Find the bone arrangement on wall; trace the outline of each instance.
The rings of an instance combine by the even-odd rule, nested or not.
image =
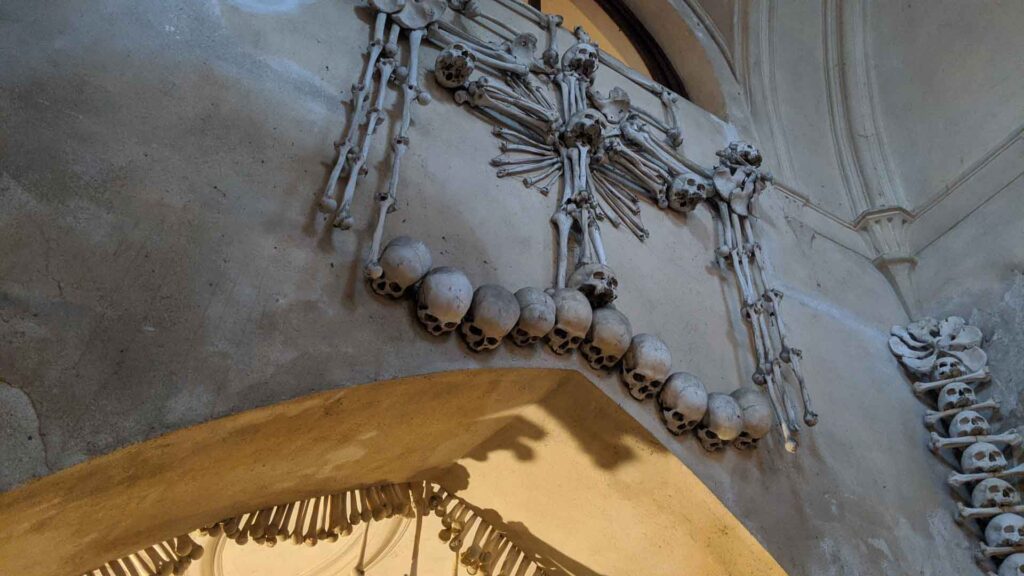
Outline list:
[[[959,317],[952,316],[940,321],[928,317],[904,327],[894,326],[889,342],[890,349],[913,379],[912,390],[917,397],[934,408],[926,411],[923,424],[930,430],[929,448],[956,471],[950,474],[947,481],[957,499],[955,518],[957,523],[974,529],[981,540],[976,557],[983,569],[998,569],[997,576],[1019,576],[1024,574],[1024,510],[1018,489],[1019,480],[1024,474],[1024,465],[1012,463],[1012,450],[1023,442],[1021,435],[1014,429],[994,431],[993,416],[998,414],[1000,403],[996,398],[980,399],[978,388],[991,379],[986,353],[982,350],[982,332]]]
[[[442,525],[437,537],[453,552],[455,567],[461,565],[467,573],[506,576],[545,576],[547,560],[537,553],[523,546],[500,526],[488,521],[480,508],[432,483],[420,482],[375,485],[321,495],[243,513],[199,528],[197,534],[187,534],[166,540],[106,563],[82,576],[179,576],[204,555],[205,547],[198,542],[224,537],[238,545],[259,545],[270,547],[287,543],[310,546],[337,542],[343,538],[356,537],[361,539],[360,554],[353,573],[361,575],[369,573],[370,561],[366,555],[369,532],[373,523],[400,516],[416,522],[408,576],[416,576],[418,571],[421,535],[425,517],[433,512]]]
[[[817,423],[801,369],[801,351],[792,345],[780,309],[782,293],[772,280],[766,255],[756,238],[750,203],[771,183],[771,175],[761,168],[762,155],[751,145],[735,141],[719,152],[717,166],[704,168],[681,153],[683,137],[674,106],[679,96],[613,59],[577,27],[572,44],[563,51],[558,44],[560,17],[540,12],[515,0],[494,0],[486,7],[509,11],[535,25],[546,41],[541,49],[537,34],[515,31],[502,19],[484,11],[478,0],[369,0],[374,25],[365,65],[354,86],[350,114],[340,141],[337,160],[317,204],[335,226],[347,230],[353,223],[351,207],[360,177],[366,172],[369,150],[383,120],[386,95],[392,83],[401,89],[401,119],[390,148],[390,173],[386,186],[376,194],[377,221],[364,272],[374,292],[396,299],[415,293],[419,319],[430,333],[438,336],[460,329],[470,349],[479,352],[496,348],[508,336],[521,347],[544,340],[557,355],[579,349],[594,370],[619,370],[631,395],[638,400],[658,398],[669,430],[678,435],[693,428],[706,449],[717,450],[733,440],[739,448],[752,447],[777,421],[787,450],[796,451],[798,429]],[[419,59],[424,41],[438,48],[433,71],[435,82],[452,91],[456,102],[492,125],[501,153],[491,161],[499,178],[519,177],[526,188],[557,197],[552,216],[558,260],[552,287],[511,290],[492,284],[475,287],[461,270],[450,266],[434,267],[429,248],[419,240],[399,235],[382,248],[386,217],[396,209],[401,163],[409,144],[413,104],[427,105],[430,99],[419,83]],[[620,281],[606,259],[601,227],[625,228],[642,242],[650,235],[641,218],[642,201],[683,215],[706,203],[718,220],[719,245],[713,250],[720,269],[731,270],[739,289],[741,314],[749,327],[755,366],[752,387],[742,387],[731,394],[707,393],[700,381],[686,373],[671,374],[671,354],[664,342],[652,334],[634,334],[627,317],[613,306]],[[616,87],[603,94],[593,87],[594,78],[602,66],[658,97],[663,109],[655,114],[632,103],[626,90]],[[799,419],[786,380],[795,380],[804,409]]]

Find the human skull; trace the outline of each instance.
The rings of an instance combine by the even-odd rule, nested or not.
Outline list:
[[[533,287],[523,287],[515,293],[515,297],[520,307],[520,316],[512,332],[512,339],[517,346],[527,346],[537,342],[552,330],[555,324],[556,314],[555,304],[552,298],[541,289]]]
[[[949,437],[954,438],[959,438],[969,436],[983,436],[988,434],[990,430],[990,425],[986,418],[974,411],[970,410],[964,410],[954,416],[949,426]]]
[[[1024,553],[1015,553],[1006,557],[1000,565],[998,571],[998,576],[1020,576],[1024,575]]]
[[[556,290],[552,297],[555,304],[556,317],[555,324],[547,335],[549,348],[557,354],[564,354],[577,348],[586,335],[592,322],[593,312],[589,302],[581,292],[572,288],[562,288]]]
[[[943,356],[937,360],[932,370],[932,376],[933,380],[943,380],[960,377],[965,373],[963,364],[958,358],[951,356]]]
[[[762,161],[762,157],[758,149],[747,142],[739,141],[730,144],[730,148],[734,149],[736,156],[748,164],[756,167],[761,165]]]
[[[608,124],[606,117],[598,109],[586,108],[578,111],[567,122],[562,138],[564,143],[568,146],[574,146],[578,144],[587,146],[591,150],[598,150],[603,140],[604,131]]]
[[[959,382],[954,382],[944,386],[940,391],[938,399],[938,406],[940,411],[944,411],[956,407],[967,407],[976,403],[976,398],[974,390],[967,383]]]
[[[670,184],[667,192],[669,208],[680,213],[688,213],[695,209],[699,204],[707,198],[707,183],[702,177],[690,172],[677,175]]]
[[[684,372],[679,372],[669,375],[658,397],[658,402],[662,413],[664,424],[672,434],[679,435],[694,428],[703,418],[707,410],[708,402],[708,394],[702,382],[691,374]]]
[[[456,42],[441,51],[435,61],[435,78],[440,85],[449,89],[461,87],[468,81],[475,68],[476,56],[466,45]]]
[[[561,64],[563,71],[568,72],[575,73],[587,79],[592,78],[598,67],[599,61],[597,46],[588,42],[577,42],[564,53]]]
[[[702,445],[708,451],[718,451],[725,447],[726,443],[736,439],[743,430],[743,424],[742,409],[733,397],[727,394],[717,393],[710,393],[708,397],[708,408],[701,423],[696,429],[696,434]]]
[[[743,423],[742,431],[733,442],[734,447],[743,450],[756,448],[760,439],[764,437],[770,432],[773,422],[773,416],[771,406],[765,394],[757,389],[750,387],[744,387],[733,391],[731,395],[740,407]]]
[[[666,344],[657,336],[650,334],[639,334],[633,337],[629,347],[622,360],[621,369],[621,379],[635,399],[642,400],[657,396],[671,368],[671,353]]]
[[[1020,503],[1020,496],[1017,490],[1009,483],[1004,480],[997,478],[988,478],[978,483],[972,491],[971,500],[973,507],[978,508],[985,508],[1000,507],[1016,505]]]
[[[1024,517],[1013,513],[1003,513],[992,518],[985,530],[985,539],[989,546],[998,547],[1009,547],[1016,546],[1024,542]]]
[[[965,449],[961,457],[961,468],[963,472],[967,474],[980,473],[989,473],[1003,470],[1007,464],[1005,457],[1000,449],[994,445],[986,442],[976,442]]]
[[[489,284],[476,289],[468,312],[463,319],[461,330],[468,347],[477,352],[495,349],[518,321],[520,310],[519,304],[514,295],[502,286]]]
[[[617,295],[618,280],[613,270],[605,264],[597,263],[589,263],[578,267],[569,278],[568,286],[582,292],[590,302],[593,308],[599,308],[611,303],[616,299]]]
[[[583,342],[580,346],[580,351],[594,370],[611,369],[618,363],[629,347],[632,336],[632,330],[629,320],[620,312],[614,308],[607,307],[594,310],[591,326]]]
[[[432,270],[422,279],[417,296],[417,316],[426,329],[433,335],[441,335],[452,331],[457,327],[468,310],[473,297],[473,289],[471,283],[462,271],[452,267],[440,267]]]
[[[423,242],[406,236],[400,236],[391,240],[385,248],[377,264],[368,267],[368,278],[371,288],[375,293],[393,298],[399,298],[405,294],[408,288],[412,286],[426,275],[430,270],[432,263],[430,251]]]

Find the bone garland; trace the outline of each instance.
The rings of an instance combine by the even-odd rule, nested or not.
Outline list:
[[[972,519],[979,522],[986,542],[981,543],[976,558],[987,571],[993,562],[1009,556],[998,568],[999,575],[1017,574],[1024,558],[1024,512],[1019,493],[1013,484],[1024,474],[1024,465],[1011,466],[1004,452],[1005,448],[1019,446],[1024,440],[1015,428],[993,433],[989,420],[979,411],[1000,409],[997,399],[978,401],[973,385],[991,379],[986,354],[979,347],[983,336],[978,328],[966,325],[962,318],[952,316],[940,321],[928,317],[904,327],[893,326],[889,343],[890,349],[911,376],[916,377],[910,388],[919,399],[934,402],[938,410],[928,410],[924,418],[925,426],[939,430],[930,433],[929,447],[936,454],[945,449],[962,449],[959,459],[960,472],[950,474],[946,482],[955,489],[969,487],[971,507],[959,501],[954,519],[958,524]]]
[[[169,576],[173,574],[179,576],[185,573],[192,561],[201,559],[205,549],[198,544],[187,534],[161,542],[132,554],[106,563],[98,568],[87,572],[82,576],[109,576],[113,574],[120,576],[129,575]]]

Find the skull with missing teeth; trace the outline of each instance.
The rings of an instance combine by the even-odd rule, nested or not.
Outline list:
[[[978,483],[973,489],[971,495],[971,502],[973,507],[978,508],[986,508],[1012,506],[1020,503],[1020,496],[1017,490],[1009,483],[1003,479],[995,478],[988,478]]]
[[[451,267],[439,267],[430,271],[421,282],[417,296],[417,316],[429,333],[439,335],[453,331],[459,324],[470,307],[473,296],[473,289],[471,283],[462,271]]]
[[[707,410],[708,394],[705,387],[701,381],[691,374],[684,372],[670,374],[658,397],[658,401],[666,428],[674,435],[680,435],[698,425],[703,418]]]
[[[964,410],[954,416],[949,426],[949,437],[954,438],[958,438],[970,436],[983,436],[988,434],[990,430],[990,426],[986,418],[977,412],[970,410]]]
[[[555,324],[556,316],[556,308],[553,299],[541,289],[533,287],[525,287],[515,292],[515,297],[520,307],[520,315],[511,335],[515,344],[519,346],[526,346],[536,343],[552,330]]]
[[[691,172],[687,172],[675,177],[669,186],[667,193],[669,208],[680,213],[688,213],[692,211],[703,201],[707,198],[707,183],[699,176]]]
[[[957,407],[967,407],[976,403],[976,396],[974,390],[969,384],[961,382],[954,382],[944,386],[939,392],[938,401],[938,406],[940,411],[944,411]]]
[[[633,337],[630,345],[622,360],[621,369],[621,379],[628,389],[632,397],[638,400],[643,400],[657,396],[671,370],[671,353],[667,345],[659,338],[651,334],[639,334]]]
[[[964,474],[985,473],[989,473],[1001,471],[1007,466],[1007,462],[1003,453],[997,446],[987,442],[976,442],[965,449],[961,456],[961,468]]]
[[[759,440],[770,432],[773,421],[771,406],[765,394],[757,389],[743,386],[730,394],[737,402],[741,410],[743,425],[741,433],[733,442],[734,447],[743,450],[756,448]]]
[[[552,297],[555,304],[556,316],[555,325],[547,336],[550,349],[557,354],[564,354],[577,348],[586,336],[591,324],[593,313],[590,303],[580,291],[572,288],[563,288],[555,291]]]
[[[738,438],[743,429],[742,409],[733,397],[727,394],[711,393],[708,397],[708,409],[701,423],[696,429],[696,434],[702,446],[708,451],[718,451],[724,448],[726,444]]]
[[[607,307],[594,310],[591,326],[584,341],[579,348],[593,370],[607,370],[612,368],[618,363],[629,347],[632,336],[632,330],[629,320],[620,312],[613,308]]]
[[[568,282],[569,287],[577,289],[585,295],[595,309],[608,305],[615,300],[617,296],[618,280],[613,270],[605,264],[595,263],[582,265],[574,271]]]
[[[991,519],[985,530],[985,540],[989,546],[998,547],[1009,547],[1016,546],[1024,542],[1024,518],[1014,513],[1004,513],[998,515]]]
[[[561,64],[563,71],[577,74],[588,79],[592,78],[598,67],[599,61],[597,46],[588,42],[577,42],[564,53]]]
[[[520,312],[519,304],[514,295],[502,286],[489,284],[481,286],[475,291],[470,308],[462,323],[462,333],[469,348],[474,351],[482,351],[495,349],[514,326],[519,318]]]
[[[944,380],[952,378],[957,378],[965,374],[964,365],[958,358],[951,356],[944,356],[937,359],[932,371],[932,376],[933,380]]]
[[[393,298],[399,298],[405,294],[407,290],[426,275],[430,270],[432,263],[430,251],[423,242],[406,236],[400,236],[391,240],[385,248],[377,264],[370,267],[368,278],[371,288],[375,293]]]

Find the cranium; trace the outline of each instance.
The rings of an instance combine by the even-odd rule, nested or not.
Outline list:
[[[620,312],[614,308],[607,307],[594,310],[591,326],[584,341],[580,346],[580,351],[594,370],[611,369],[618,363],[629,347],[632,336],[632,330],[629,320]]]
[[[739,436],[743,428],[742,410],[734,398],[730,395],[718,393],[710,393],[708,397],[708,409],[701,423],[696,429],[696,434],[702,445],[708,451],[717,451],[722,449],[726,444]]]
[[[1000,449],[994,445],[986,442],[976,442],[965,449],[961,457],[961,466],[962,472],[967,474],[980,473],[989,473],[1003,470],[1007,464],[1005,457]]]
[[[564,72],[569,72],[578,74],[587,79],[592,78],[598,67],[599,61],[597,46],[588,42],[577,42],[566,51],[563,55],[561,65]]]
[[[1024,575],[1024,553],[1016,553],[1008,556],[1001,563],[998,570],[998,576],[1020,576]]]
[[[515,292],[515,297],[520,307],[520,314],[519,319],[512,333],[512,338],[517,346],[526,346],[537,342],[552,330],[555,324],[556,314],[555,304],[551,297],[541,289],[533,287],[525,287]]]
[[[702,382],[691,374],[684,372],[679,372],[669,375],[658,397],[658,402],[661,409],[664,423],[667,428],[672,434],[679,435],[694,428],[703,418],[707,410],[708,394]]]
[[[478,287],[473,296],[470,308],[463,320],[461,330],[468,347],[475,352],[495,349],[518,321],[520,310],[519,304],[514,295],[502,286],[491,284]]]
[[[980,436],[987,435],[990,430],[990,426],[986,418],[974,411],[970,410],[964,410],[954,416],[949,426],[949,437],[954,438],[958,438],[968,436]]]
[[[1020,500],[1020,496],[1017,490],[1009,483],[1002,479],[996,478],[988,478],[978,483],[972,491],[971,496],[972,506],[976,508],[986,508],[1010,506],[1019,504]]]
[[[676,176],[670,184],[667,192],[670,209],[680,213],[688,213],[695,209],[699,204],[707,198],[707,183],[703,178],[693,173],[688,172]]]
[[[940,391],[938,398],[938,406],[940,411],[944,411],[956,407],[965,407],[970,406],[976,403],[976,398],[975,393],[969,384],[960,382],[954,382],[944,386]]]
[[[450,332],[456,328],[469,308],[473,297],[473,289],[471,283],[462,271],[451,267],[440,267],[432,270],[422,279],[417,296],[417,315],[420,321],[432,335],[440,335]]]
[[[1014,513],[1003,513],[992,518],[985,530],[985,540],[989,546],[1000,547],[1005,547],[1016,546],[1024,542],[1024,518]]]
[[[605,264],[597,263],[589,263],[578,267],[571,276],[568,282],[568,286],[578,290],[583,293],[595,309],[609,304],[616,299],[617,295],[618,280],[613,270]]]
[[[735,158],[751,166],[757,167],[761,165],[762,161],[762,157],[758,149],[747,142],[739,141],[731,143],[729,147]]]
[[[960,360],[952,356],[944,356],[937,359],[932,371],[933,380],[942,380],[959,377],[965,374],[964,365]]]
[[[435,61],[435,78],[440,85],[446,88],[455,88],[463,86],[469,79],[475,68],[476,56],[466,45],[456,42],[442,50]]]
[[[586,108],[580,110],[570,118],[563,133],[563,142],[568,146],[573,146],[578,144],[587,146],[591,150],[598,150],[603,140],[604,131],[608,124],[607,119],[600,111],[592,108]]]
[[[742,450],[756,448],[758,441],[770,432],[773,422],[771,406],[765,394],[757,389],[749,387],[743,387],[732,392],[731,396],[735,399],[741,410],[743,425],[742,431],[733,442],[734,447]]]
[[[371,265],[368,270],[368,278],[372,289],[375,293],[393,298],[398,298],[404,295],[408,289],[425,276],[430,270],[432,263],[430,251],[423,242],[406,236],[400,236],[391,240],[384,249],[377,265]]]
[[[550,349],[557,354],[564,354],[577,348],[588,332],[592,319],[593,311],[585,296],[578,290],[571,288],[562,288],[555,291],[552,297],[555,304],[556,314],[556,320],[554,326],[547,336]]]
[[[639,334],[633,337],[621,365],[621,378],[632,396],[638,400],[656,397],[671,369],[671,353],[666,344],[659,338],[651,334]]]

